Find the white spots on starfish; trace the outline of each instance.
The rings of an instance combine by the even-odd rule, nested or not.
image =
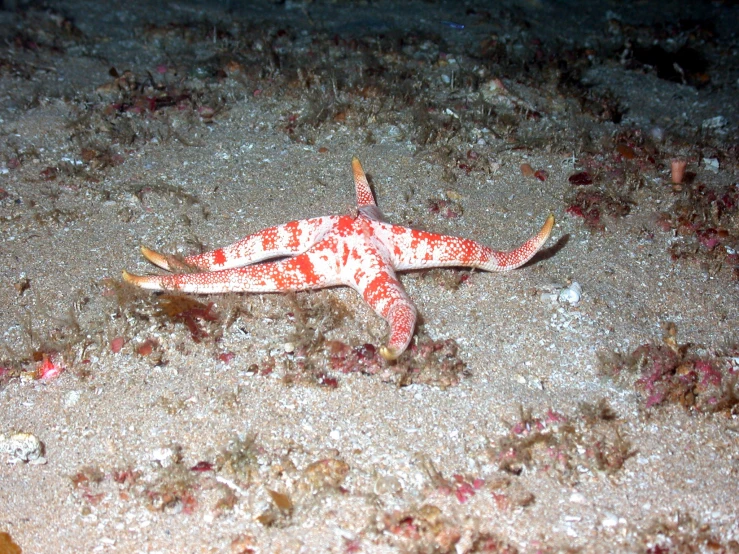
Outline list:
[[[240,284],[241,278],[241,274],[235,272],[228,275],[228,281],[233,289],[236,289]]]

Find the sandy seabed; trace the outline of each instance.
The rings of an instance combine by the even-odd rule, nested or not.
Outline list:
[[[0,554],[79,552],[641,552],[648,553],[739,552],[739,433],[736,380],[739,363],[737,127],[737,6],[729,2],[624,6],[620,3],[286,2],[240,4],[56,2],[7,4],[0,14],[0,331]],[[181,256],[224,245],[272,224],[354,210],[351,156],[361,159],[388,222],[471,238],[503,250],[519,245],[553,212],[558,222],[546,248],[526,267],[503,275],[450,269],[403,274],[402,281],[422,316],[413,348],[394,366],[380,360],[375,351],[386,339],[386,326],[353,290],[342,288],[286,295],[158,296],[121,285],[121,271],[156,272],[139,254],[139,244]],[[672,159],[688,162],[684,178],[672,183]]]

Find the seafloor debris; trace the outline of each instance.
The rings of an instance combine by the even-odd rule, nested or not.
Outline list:
[[[47,460],[43,455],[45,449],[43,444],[35,435],[28,433],[16,433],[8,437],[0,434],[0,453],[4,453],[8,456],[7,461],[12,464],[21,463],[29,463],[35,465],[45,464]]]
[[[567,304],[575,306],[580,302],[582,295],[582,289],[580,284],[576,281],[567,286],[555,285],[546,288],[544,292],[540,295],[540,299],[544,302],[553,304],[556,303]]]

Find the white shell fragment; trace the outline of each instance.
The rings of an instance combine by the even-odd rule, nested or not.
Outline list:
[[[601,521],[601,525],[605,527],[616,527],[619,523],[619,518],[615,515],[606,511]]]
[[[163,468],[167,468],[181,461],[181,453],[177,447],[161,447],[153,450],[150,455],[150,458],[154,463],[159,465]]]
[[[566,287],[559,285],[553,285],[545,288],[545,292],[541,293],[540,298],[542,302],[547,303],[554,304],[558,303],[563,304],[577,305],[581,298],[582,292],[581,286],[577,282],[573,282],[572,284]]]
[[[559,303],[567,303],[571,305],[575,305],[578,304],[581,298],[582,291],[581,287],[578,282],[573,282],[573,283],[559,292],[558,299]]]
[[[47,461],[43,455],[44,451],[44,445],[35,435],[28,433],[17,433],[7,437],[0,435],[0,452],[8,455],[8,463],[14,464],[23,462],[35,465],[45,464]]]
[[[703,120],[701,127],[704,129],[720,129],[724,128],[727,124],[727,119],[723,116],[719,115],[714,117]]]
[[[714,173],[718,173],[719,169],[719,160],[716,158],[703,158],[703,164],[706,170],[710,171]]]

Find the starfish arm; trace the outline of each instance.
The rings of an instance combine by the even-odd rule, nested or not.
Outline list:
[[[369,220],[380,221],[384,221],[384,216],[377,206],[372,192],[363,169],[359,160],[355,156],[352,160],[352,166],[354,178],[357,204],[358,212]]]
[[[187,257],[181,260],[171,256],[161,254],[142,246],[141,251],[145,258],[156,266],[169,271],[180,271],[193,270],[210,271],[227,269],[244,266],[271,258],[304,252],[317,242],[336,224],[337,216],[329,216],[296,221],[264,229],[228,246],[200,254]]]
[[[416,309],[409,299],[397,299],[390,310],[384,316],[390,327],[390,333],[387,344],[384,346],[380,347],[380,353],[385,359],[390,361],[398,358],[407,348],[412,338],[414,332],[417,315]]]
[[[139,276],[123,271],[123,279],[127,282],[145,289],[175,291],[200,294],[207,294],[231,292],[253,292],[258,293],[296,291],[321,288],[340,284],[335,267],[328,263],[322,250],[313,250],[294,257],[274,262],[269,262],[242,267],[208,272],[150,276]]]
[[[505,271],[517,268],[529,261],[544,244],[551,233],[554,223],[554,217],[550,215],[540,231],[519,247],[507,252],[497,251],[475,241],[458,237],[443,235],[396,226],[385,225],[383,229],[396,270],[419,269],[454,266],[478,268],[487,271]]]
[[[395,273],[391,264],[375,247],[366,244],[352,253],[358,263],[348,263],[342,271],[344,283],[356,289],[367,303],[376,313],[387,321],[390,329],[389,338],[386,345],[380,348],[380,353],[386,360],[394,360],[405,351],[413,336],[417,314],[415,308]]]
[[[352,159],[352,167],[355,185],[357,205],[360,208],[367,206],[377,206],[370,187],[367,180],[366,175],[358,158],[354,157]]]

